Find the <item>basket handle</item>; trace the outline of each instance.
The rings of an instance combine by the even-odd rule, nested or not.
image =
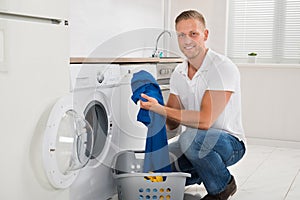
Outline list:
[[[120,155],[125,153],[126,152],[132,152],[136,154],[137,153],[145,153],[145,151],[143,150],[123,150],[125,151],[121,151],[115,154],[113,158],[111,163],[111,167],[110,167],[112,171],[113,174],[116,174],[116,170],[115,167],[117,160],[117,159]]]
[[[118,156],[126,152],[132,152],[136,154],[141,153],[145,153],[145,151],[143,150],[124,150],[126,151],[121,151],[116,154],[115,155],[112,160],[111,165],[112,173],[115,174],[116,174],[116,170],[115,167],[117,160]],[[173,153],[169,152],[169,155],[171,159],[174,163],[174,168],[175,166],[176,171],[180,172],[181,170],[179,166],[177,158]]]

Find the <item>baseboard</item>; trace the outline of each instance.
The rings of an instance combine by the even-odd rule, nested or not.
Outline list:
[[[288,141],[278,140],[272,139],[258,138],[247,137],[247,144],[252,145],[259,145],[275,147],[289,148],[300,149],[300,141]]]

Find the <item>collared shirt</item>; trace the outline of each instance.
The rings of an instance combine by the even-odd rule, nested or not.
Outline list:
[[[224,130],[237,137],[241,140],[245,139],[242,123],[241,110],[241,99],[240,78],[240,74],[237,66],[226,57],[217,53],[210,49],[209,49],[204,59],[202,64],[191,80],[188,76],[188,62],[185,61],[177,66],[170,79],[170,93],[174,94],[178,96],[185,110],[194,110],[199,111],[203,96],[206,90],[225,91],[231,91],[232,94],[230,99],[224,110],[217,119],[211,128],[215,128]]]

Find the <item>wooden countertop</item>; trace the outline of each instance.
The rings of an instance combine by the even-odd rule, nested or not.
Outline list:
[[[184,59],[179,57],[173,57],[155,58],[157,57],[151,58],[153,57],[145,58],[96,58],[76,57],[71,57],[70,60],[70,64],[98,64],[104,63],[117,64],[121,64],[140,63],[180,63],[184,61]]]

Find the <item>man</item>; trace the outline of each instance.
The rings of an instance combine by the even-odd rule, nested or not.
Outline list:
[[[187,127],[185,131],[181,133],[177,141],[169,145],[169,150],[177,156],[180,169],[182,171],[191,173],[192,177],[187,180],[187,184],[203,183],[208,193],[203,199],[206,200],[226,200],[236,192],[237,188],[234,177],[230,173],[227,167],[234,164],[240,160],[245,153],[244,136],[241,117],[240,76],[238,69],[229,59],[207,48],[205,42],[207,41],[209,33],[206,26],[204,17],[196,11],[192,10],[188,10],[181,13],[175,20],[179,47],[188,60],[178,65],[171,77],[170,84],[170,95],[166,106],[158,105],[157,100],[144,94],[141,96],[148,101],[140,101],[141,108],[153,111],[167,117],[167,126],[169,130],[178,129],[182,125]]]

